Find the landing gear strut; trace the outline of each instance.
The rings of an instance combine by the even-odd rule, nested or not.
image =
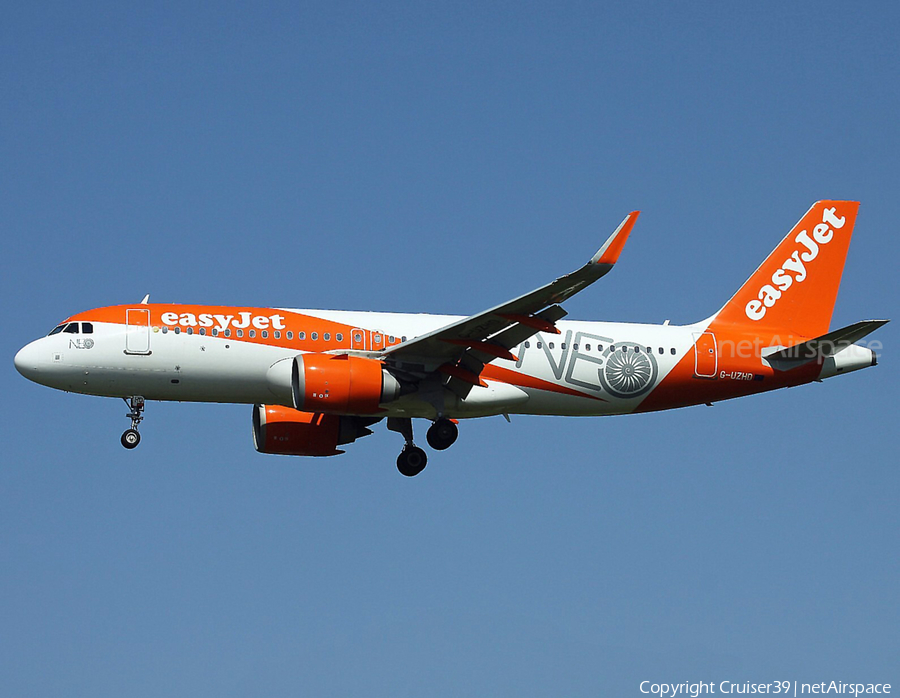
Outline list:
[[[137,427],[143,418],[142,414],[145,407],[145,399],[141,396],[134,396],[129,399],[123,398],[128,406],[130,411],[125,415],[132,420],[132,426],[121,435],[121,444],[127,449],[134,449],[139,444],[141,438]]]
[[[428,430],[426,435],[429,445],[436,450],[444,450],[450,447],[457,439],[459,433],[457,425],[449,419],[445,418],[440,418],[432,424]]]
[[[427,456],[424,450],[416,446],[413,441],[412,423],[410,418],[387,418],[387,429],[400,433],[404,438],[406,443],[397,460],[397,467],[400,473],[408,477],[412,477],[420,473],[425,467],[427,463]]]

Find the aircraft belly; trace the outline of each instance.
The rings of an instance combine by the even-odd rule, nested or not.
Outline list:
[[[247,403],[281,403],[268,389],[266,374],[272,364],[297,352],[278,347],[256,346],[209,337],[177,335],[171,333],[167,336],[153,335],[150,355],[128,355],[118,349],[119,342],[112,341],[88,355],[73,356],[58,387],[72,392],[115,397],[140,395],[150,400]]]

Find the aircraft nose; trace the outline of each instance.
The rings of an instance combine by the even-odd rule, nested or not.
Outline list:
[[[37,359],[38,353],[36,342],[32,342],[18,351],[14,358],[14,363],[16,368],[19,373],[30,380],[34,380],[34,377],[38,370],[38,363]]]

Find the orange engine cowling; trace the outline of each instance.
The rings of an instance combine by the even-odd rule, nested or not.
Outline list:
[[[262,453],[287,455],[320,456],[337,455],[343,453],[337,446],[352,443],[355,439],[373,433],[366,426],[378,420],[318,413],[303,412],[282,406],[256,404],[253,408],[253,437],[256,450]]]
[[[376,360],[345,355],[311,354],[298,355],[294,358],[292,370],[292,385],[293,405],[296,410],[343,414],[374,414],[381,411],[379,405],[397,399],[400,395],[400,383]]]

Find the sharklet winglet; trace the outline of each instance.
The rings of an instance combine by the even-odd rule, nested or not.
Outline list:
[[[591,264],[607,264],[611,265],[615,264],[641,211],[633,211],[627,216],[590,260]]]

